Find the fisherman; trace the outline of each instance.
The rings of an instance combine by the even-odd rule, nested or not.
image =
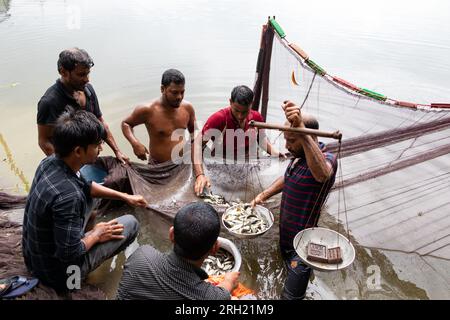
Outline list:
[[[210,140],[213,141],[216,147],[212,151],[212,155],[235,160],[242,158],[248,159],[252,154],[256,156],[258,145],[266,152],[270,155],[275,157],[286,158],[285,154],[278,151],[274,148],[265,135],[263,130],[258,131],[249,127],[249,123],[252,119],[258,122],[264,122],[262,115],[258,112],[250,108],[253,101],[254,95],[253,91],[245,85],[240,85],[233,88],[229,101],[230,105],[216,112],[209,117],[202,129],[201,135],[197,136],[195,141],[194,172],[196,180],[194,189],[197,195],[200,195],[205,187],[210,187],[210,179],[205,175],[202,164],[203,160],[203,151]]]
[[[149,245],[141,246],[130,256],[125,264],[122,278],[119,284],[117,298],[123,300],[142,300],[146,299],[173,300],[187,299],[192,300],[224,300],[232,298],[230,293],[238,286],[239,271],[226,273],[223,281],[216,286],[205,281],[209,276],[201,267],[204,260],[210,255],[214,255],[219,249],[218,237],[220,232],[220,222],[218,214],[211,205],[201,202],[195,202],[185,206],[177,212],[173,224],[169,230],[169,238],[173,245],[173,251],[165,255]]]
[[[122,121],[122,132],[131,145],[136,156],[143,161],[147,160],[150,165],[155,165],[161,168],[165,168],[165,173],[172,172],[176,172],[177,162],[183,155],[183,146],[186,144],[183,135],[187,129],[191,136],[191,142],[194,133],[195,117],[195,113],[193,105],[189,102],[183,99],[185,91],[185,77],[181,72],[175,69],[170,69],[163,72],[161,83],[161,96],[148,103],[136,106],[132,114]],[[133,128],[141,124],[145,124],[150,140],[148,149],[135,135]]]
[[[337,169],[337,163],[335,155],[323,151],[324,145],[318,141],[316,136],[306,135],[289,132],[285,132],[286,147],[294,157],[288,166],[284,175],[276,180],[271,186],[256,196],[252,202],[252,206],[261,203],[282,191],[280,211],[280,249],[287,271],[287,275],[282,294],[282,299],[303,299],[308,285],[311,269],[301,261],[293,246],[293,241],[296,234],[304,229],[316,226],[320,215],[320,211],[334,182]],[[290,101],[285,101],[283,107],[288,122],[292,127],[301,128],[319,129],[319,122],[311,115],[301,112],[299,107]]]
[[[90,69],[94,66],[94,62],[85,50],[77,48],[72,48],[61,51],[57,64],[60,79],[47,90],[38,103],[37,123],[38,127],[38,143],[43,152],[48,156],[54,153],[54,146],[52,140],[53,132],[55,123],[58,117],[65,111],[67,106],[77,109],[85,110],[94,114],[100,121],[106,129],[106,136],[105,141],[113,151],[117,159],[122,163],[128,162],[129,158],[121,152],[107,124],[102,115],[97,97],[93,87],[89,82]]]
[[[137,220],[131,215],[125,215],[111,221],[97,223],[92,230],[87,230],[86,225],[89,218],[94,197],[121,200],[134,207],[146,207],[147,203],[142,196],[125,194],[102,186],[94,182],[88,183],[79,174],[79,169],[84,165],[94,163],[102,148],[101,144],[106,137],[106,130],[94,114],[83,110],[70,110],[65,112],[57,119],[53,132],[53,145],[55,154],[47,157],[39,164],[28,196],[24,214],[22,246],[25,263],[30,273],[44,284],[53,288],[59,293],[66,294],[68,289],[69,277],[73,275],[83,279],[103,262],[126,248],[136,237],[139,225]]]

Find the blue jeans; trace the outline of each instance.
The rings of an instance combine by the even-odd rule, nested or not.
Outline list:
[[[287,269],[287,275],[282,294],[281,298],[285,300],[300,300],[304,299],[306,291],[310,277],[311,272],[311,268],[306,265],[302,262],[297,254],[293,249],[288,251],[282,250],[282,254],[286,269]]]

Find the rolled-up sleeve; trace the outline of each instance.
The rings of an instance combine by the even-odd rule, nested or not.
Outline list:
[[[60,198],[55,201],[53,214],[54,222],[54,235],[56,247],[55,256],[64,263],[76,263],[82,256],[86,254],[86,249],[84,244],[81,239],[83,224],[83,201],[78,197],[76,193],[72,193]]]

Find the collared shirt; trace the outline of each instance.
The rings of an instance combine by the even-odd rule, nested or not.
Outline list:
[[[144,245],[137,249],[128,259],[124,267],[123,275],[119,285],[117,298],[121,300],[145,300],[149,299],[162,300],[180,300],[184,299],[195,300],[225,300],[231,298],[230,293],[223,288],[215,286],[205,281],[208,277],[207,273],[202,269],[192,264],[176,254],[173,251],[168,254],[164,254],[158,251],[150,245]]]
[[[77,102],[73,96],[68,93],[60,79],[58,79],[54,85],[47,89],[47,90],[38,103],[37,124],[44,125],[54,125],[58,117],[65,111],[67,106],[70,106],[75,109],[83,109]],[[99,119],[102,115],[100,109],[98,100],[94,89],[89,82],[85,87],[84,91],[86,98],[86,105],[84,109],[85,110],[94,114]]]
[[[91,209],[92,201],[90,194],[91,185],[82,178],[77,176],[60,158],[53,155],[46,158],[39,164],[28,196],[24,214],[22,247],[25,262],[28,269],[32,274],[46,284],[61,290],[65,288],[67,276],[67,265],[81,265],[81,261],[86,253],[85,245],[81,240],[84,235],[85,214]]]
[[[286,170],[284,177],[284,185],[282,195],[280,210],[280,246],[283,251],[294,250],[293,244],[293,240],[297,233],[304,229],[316,226],[319,218],[322,205],[325,201],[332,186],[333,186],[337,169],[337,161],[335,156],[330,153],[326,152],[322,154],[328,162],[332,165],[333,171],[333,175],[326,181],[322,183],[315,180],[305,158],[292,159]],[[320,148],[323,149],[324,145],[320,144]]]
[[[237,152],[242,152],[242,154],[247,154],[250,146],[256,148],[258,141],[258,132],[255,128],[250,128],[249,123],[252,119],[259,122],[264,122],[262,115],[258,112],[254,110],[250,110],[245,121],[244,129],[240,128],[239,124],[232,114],[231,105],[218,111],[209,117],[202,130],[202,134],[214,141],[217,146],[223,145],[223,156],[227,156],[227,150],[234,150],[233,156],[240,154]],[[245,139],[239,139],[234,136],[234,141],[227,141],[227,133],[234,135],[236,131],[240,129],[241,133],[245,133]],[[218,138],[215,134],[221,132],[222,141],[215,142],[215,139]],[[261,137],[264,133],[263,129],[258,131]],[[211,128],[216,130],[210,132]],[[227,132],[227,128],[232,130]]]

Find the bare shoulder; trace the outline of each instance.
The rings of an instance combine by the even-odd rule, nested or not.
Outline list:
[[[185,100],[184,99],[181,105],[181,107],[182,107],[191,115],[195,116],[195,111],[193,105],[189,101]]]
[[[132,112],[128,117],[124,119],[124,123],[125,122],[133,126],[148,122],[154,112],[153,102],[143,102],[145,103],[140,103],[136,105]]]
[[[160,105],[159,99],[155,99],[153,100],[148,102],[144,102],[137,105],[136,106],[134,110],[134,112],[142,115],[146,115],[148,116],[155,112],[155,111]]]

